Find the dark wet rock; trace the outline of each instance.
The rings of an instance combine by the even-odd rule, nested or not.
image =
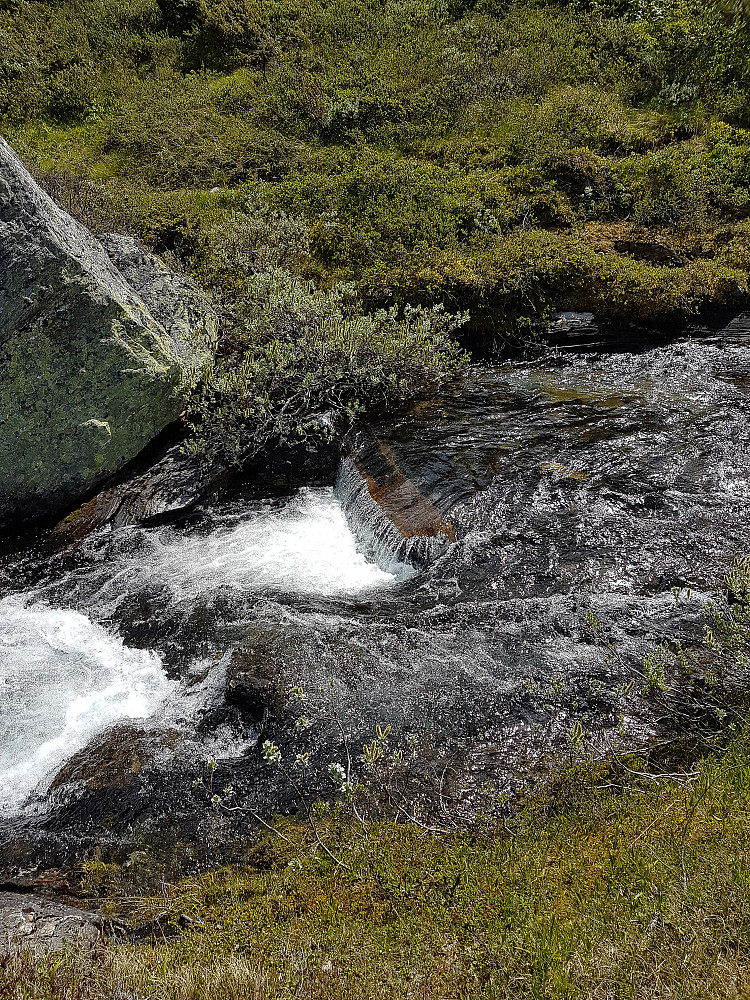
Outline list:
[[[121,527],[184,511],[227,488],[240,474],[210,456],[191,454],[185,440],[174,441],[174,433],[168,444],[140,455],[114,478],[97,494],[61,520],[52,531],[51,543],[54,549],[83,538],[104,524]],[[322,438],[294,446],[275,446],[254,461],[241,473],[244,480],[258,480],[268,487],[291,487],[302,484],[329,484],[335,477],[342,451],[342,441],[333,433],[330,438]]]
[[[386,570],[399,563],[413,567],[425,567],[454,539],[453,528],[435,505],[399,467],[391,448],[382,441],[366,433],[359,433],[349,442],[348,453],[340,468],[336,491],[350,524],[356,525],[358,540],[370,557]]]
[[[183,278],[176,278],[169,309],[189,295],[182,311],[166,327],[157,320],[110,259],[102,245],[44,193],[9,146],[0,138],[0,453],[0,522],[51,514],[70,505],[132,459],[181,412],[183,387],[195,376],[196,367],[211,357],[215,346],[215,321],[208,316],[196,324],[194,297],[185,290]],[[169,285],[167,269],[159,273],[162,287]],[[149,295],[158,287],[151,280]]]
[[[259,480],[270,486],[284,487],[295,486],[328,485],[335,480],[340,460],[344,451],[343,436],[339,428],[332,426],[325,428],[323,433],[309,437],[305,442],[279,444],[272,446],[245,466],[244,473],[246,477]]]
[[[104,524],[111,524],[116,527],[135,524],[163,515],[188,509],[226,483],[229,474],[225,467],[186,453],[182,444],[178,443],[166,449],[154,464],[142,471],[134,469],[131,475],[120,478],[70,514],[53,529],[51,541],[64,544],[83,537]]]
[[[745,344],[750,342],[750,312],[744,312],[737,314],[714,312],[709,312],[700,315],[690,326],[689,331],[691,335],[707,340],[712,340],[728,344]]]
[[[658,241],[636,240],[619,240],[614,243],[614,248],[617,253],[625,254],[636,260],[650,263],[654,263],[669,267],[678,267],[686,264],[686,259],[674,247]]]
[[[99,735],[84,748],[72,756],[60,770],[51,783],[50,790],[55,791],[66,785],[84,785],[91,790],[113,789],[121,790],[130,786],[157,763],[163,766],[167,758],[171,758],[181,735],[175,730],[149,731],[127,724],[120,724]]]
[[[544,338],[553,345],[568,346],[582,342],[591,346],[591,341],[601,341],[602,333],[599,323],[593,313],[587,312],[561,312],[553,315],[548,325]]]
[[[231,653],[227,670],[226,689],[228,698],[237,703],[254,719],[261,720],[268,714],[277,714],[283,698],[283,689],[282,676],[283,664],[277,653],[270,648],[259,648],[255,646],[236,650]]]
[[[286,717],[290,688],[298,683],[299,678],[306,669],[311,647],[314,643],[313,637],[301,635],[286,635],[275,628],[256,627],[250,631],[243,645],[227,654],[226,679],[226,696],[229,701],[238,705],[254,720],[260,721],[272,716],[282,719]]]
[[[111,936],[120,936],[110,922],[106,922],[102,914],[87,911],[31,895],[9,892],[0,892],[0,955],[8,955],[27,948],[41,954],[56,951],[73,944],[81,944],[92,949]]]

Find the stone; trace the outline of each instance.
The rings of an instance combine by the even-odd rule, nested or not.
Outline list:
[[[455,540],[453,527],[434,504],[400,468],[390,447],[367,431],[359,431],[347,439],[347,452],[340,465],[336,487],[337,496],[361,550],[385,571],[400,574],[404,567],[423,569],[446,551],[450,543]]]
[[[94,497],[69,514],[53,528],[50,539],[55,548],[80,539],[105,524],[121,527],[140,523],[158,517],[186,510],[216,491],[227,482],[227,470],[220,463],[184,453],[182,445],[178,443],[169,447],[151,464],[116,483],[108,484]]]
[[[125,790],[160,760],[171,760],[179,740],[179,732],[174,729],[159,730],[150,732],[128,723],[120,723],[93,738],[84,748],[73,755],[57,773],[50,786],[50,791],[55,791],[67,785],[78,784],[95,791],[104,789]]]
[[[210,345],[212,354],[215,349],[218,336],[218,318],[204,293],[190,280],[169,268],[155,255],[150,252],[135,238],[118,234],[106,234],[99,239],[112,261],[129,284],[141,298],[152,316],[169,334],[175,352],[186,369],[198,362],[199,366],[206,359],[200,345]]]
[[[197,291],[132,241],[121,238],[110,240],[111,253],[140,288],[132,287],[98,240],[40,189],[11,147],[0,137],[0,442],[0,525],[66,510],[134,458],[156,435],[181,415],[185,391],[215,351],[217,320]]]
[[[0,892],[0,956],[17,953],[23,950],[30,950],[38,954],[59,950],[76,943],[92,949],[108,938],[122,936],[117,927],[108,927],[101,913],[91,912],[28,894],[9,892]]]
[[[257,637],[255,641],[243,648],[230,651],[226,674],[226,694],[228,700],[237,704],[253,719],[260,722],[268,715],[279,715],[282,708],[284,689],[283,685],[284,653],[274,641]]]

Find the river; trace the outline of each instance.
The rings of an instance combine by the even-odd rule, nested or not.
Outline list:
[[[285,762],[310,752],[312,783],[324,791],[328,765],[354,759],[379,726],[391,725],[390,745],[406,749],[417,771],[441,774],[441,790],[454,816],[469,816],[479,788],[512,791],[584,734],[589,753],[647,740],[659,733],[659,715],[635,683],[643,654],[668,638],[695,642],[704,630],[703,609],[735,556],[750,550],[750,345],[739,339],[680,341],[638,353],[574,354],[553,350],[537,360],[474,365],[459,382],[405,414],[367,426],[330,486],[280,490],[238,481],[217,500],[163,523],[99,531],[40,565],[33,545],[4,559],[0,605],[0,831],[7,872],[30,862],[18,844],[86,843],[132,838],[134,829],[177,822],[183,834],[205,826],[205,806],[190,789],[210,758],[217,762],[217,783],[234,785],[233,800],[267,815],[295,804],[282,775],[263,759],[259,745],[268,738],[278,744]],[[412,514],[416,496],[440,527],[432,538],[393,529],[354,459],[377,450]],[[304,688],[302,705],[289,692]]]

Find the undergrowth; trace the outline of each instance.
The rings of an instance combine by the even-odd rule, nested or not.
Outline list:
[[[296,265],[301,276],[321,287],[352,281],[370,306],[443,303],[453,313],[471,309],[499,335],[536,326],[555,308],[591,309],[611,320],[648,327],[681,323],[705,306],[737,308],[745,302],[750,261],[748,149],[750,54],[745,6],[722,0],[523,2],[499,5],[491,0],[412,0],[408,4],[285,0],[88,0],[56,6],[36,0],[2,0],[0,15],[0,128],[50,187],[92,227],[134,230],[158,250],[177,253],[189,267],[226,216],[258,201],[305,221],[310,231],[309,251]]]
[[[526,810],[492,832],[437,837],[409,824],[381,824],[364,831],[350,820],[322,819],[329,842],[348,865],[345,871],[317,849],[308,827],[287,818],[278,828],[287,840],[269,833],[257,840],[244,865],[169,884],[158,896],[130,905],[135,921],[154,921],[152,943],[112,948],[91,956],[79,951],[44,959],[9,959],[0,969],[0,993],[10,998],[160,998],[202,1000],[248,997],[383,998],[668,998],[696,1000],[746,997],[750,986],[750,737],[743,729],[720,757],[705,757],[690,789],[669,782],[612,790],[605,781],[579,776],[578,793],[561,812]]]

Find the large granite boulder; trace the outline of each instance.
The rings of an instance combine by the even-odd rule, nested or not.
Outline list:
[[[67,508],[134,457],[182,411],[184,390],[215,349],[217,320],[197,290],[132,241],[113,240],[110,250],[125,272],[137,278],[139,291],[135,290],[98,240],[54,203],[35,182],[13,150],[0,137],[0,524]]]

